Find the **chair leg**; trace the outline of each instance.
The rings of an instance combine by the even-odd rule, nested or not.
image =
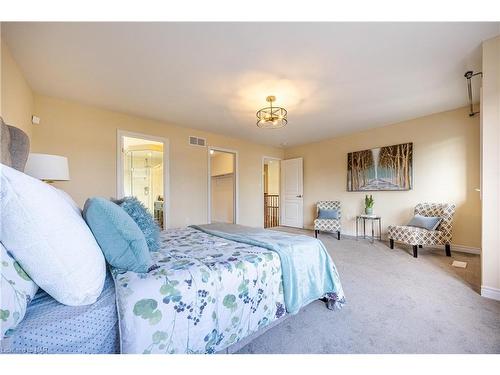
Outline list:
[[[340,229],[337,233],[338,240],[340,240],[341,234],[340,233]]]
[[[446,244],[445,246],[446,256],[451,257],[451,246],[450,244]]]
[[[417,245],[413,245],[413,257],[417,258],[418,256],[418,247]]]
[[[392,239],[389,240],[390,248],[390,249],[394,249],[394,240]]]
[[[419,248],[423,248],[423,245],[418,245]]]
[[[318,230],[315,230],[315,238],[319,237],[318,236]]]

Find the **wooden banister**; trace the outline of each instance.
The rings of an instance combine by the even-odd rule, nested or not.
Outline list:
[[[264,227],[267,228],[279,226],[279,195],[264,194]]]

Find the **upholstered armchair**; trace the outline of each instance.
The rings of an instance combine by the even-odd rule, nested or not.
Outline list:
[[[319,201],[317,204],[317,217],[314,221],[315,238],[317,238],[319,231],[332,232],[337,232],[337,237],[340,241],[341,221],[341,205],[339,201]],[[319,211],[320,209],[325,210],[337,210],[338,219],[326,219],[318,218]]]
[[[415,215],[419,215],[429,217],[439,217],[442,219],[438,227],[434,230],[429,230],[417,227],[409,226],[388,226],[388,236],[390,243],[390,248],[394,249],[394,241],[401,242],[407,244],[412,245],[413,249],[413,255],[416,259],[418,255],[418,248],[425,246],[445,245],[446,256],[451,256],[452,226],[456,206],[454,204],[426,203],[421,203],[416,206],[414,211]]]

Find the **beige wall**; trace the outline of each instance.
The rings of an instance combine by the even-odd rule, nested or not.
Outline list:
[[[413,207],[419,202],[453,202],[457,204],[457,209],[454,226],[454,243],[475,248],[480,248],[480,205],[479,194],[474,189],[479,187],[479,119],[468,117],[467,107],[455,110],[432,115],[400,123],[306,145],[285,149],[285,158],[304,157],[304,225],[311,228],[314,217],[316,202],[320,200],[340,200],[342,204],[342,231],[347,234],[355,234],[355,222],[354,217],[364,209],[364,192],[346,192],[346,162],[348,152],[413,141],[414,151],[414,187],[412,191],[398,192],[383,191],[372,193],[375,201],[374,212],[382,216],[383,231],[390,224],[404,224],[411,218]]]
[[[35,113],[41,118],[42,124],[33,128],[32,151],[64,155],[69,158],[71,181],[58,183],[57,187],[64,188],[81,206],[89,196],[111,197],[116,195],[116,153],[117,129],[120,129],[168,138],[170,145],[170,195],[167,199],[171,206],[170,211],[171,219],[168,225],[176,227],[194,223],[205,223],[207,219],[207,195],[208,153],[206,148],[188,145],[188,136],[193,135],[207,138],[208,145],[237,150],[239,154],[239,220],[242,225],[263,226],[261,187],[262,156],[283,157],[283,149],[254,144],[249,142],[201,131],[171,125],[164,123],[43,96],[35,94]]]
[[[500,174],[500,82],[500,37],[483,42],[483,65],[481,120],[482,185],[482,219],[483,223],[482,244],[482,283],[481,294],[491,298],[500,299]]]
[[[25,131],[31,137],[33,126],[31,122],[31,117],[33,113],[34,103],[34,97],[31,89],[24,77],[19,67],[13,58],[7,45],[1,41],[1,99],[2,117],[7,124],[15,126]]]

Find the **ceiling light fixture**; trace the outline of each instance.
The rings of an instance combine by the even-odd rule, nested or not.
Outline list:
[[[270,103],[270,107],[266,107],[261,109],[256,113],[257,119],[257,126],[261,128],[275,129],[284,127],[287,123],[287,112],[284,108],[280,107],[273,107],[273,102],[277,100],[275,96],[267,96],[266,101]]]

